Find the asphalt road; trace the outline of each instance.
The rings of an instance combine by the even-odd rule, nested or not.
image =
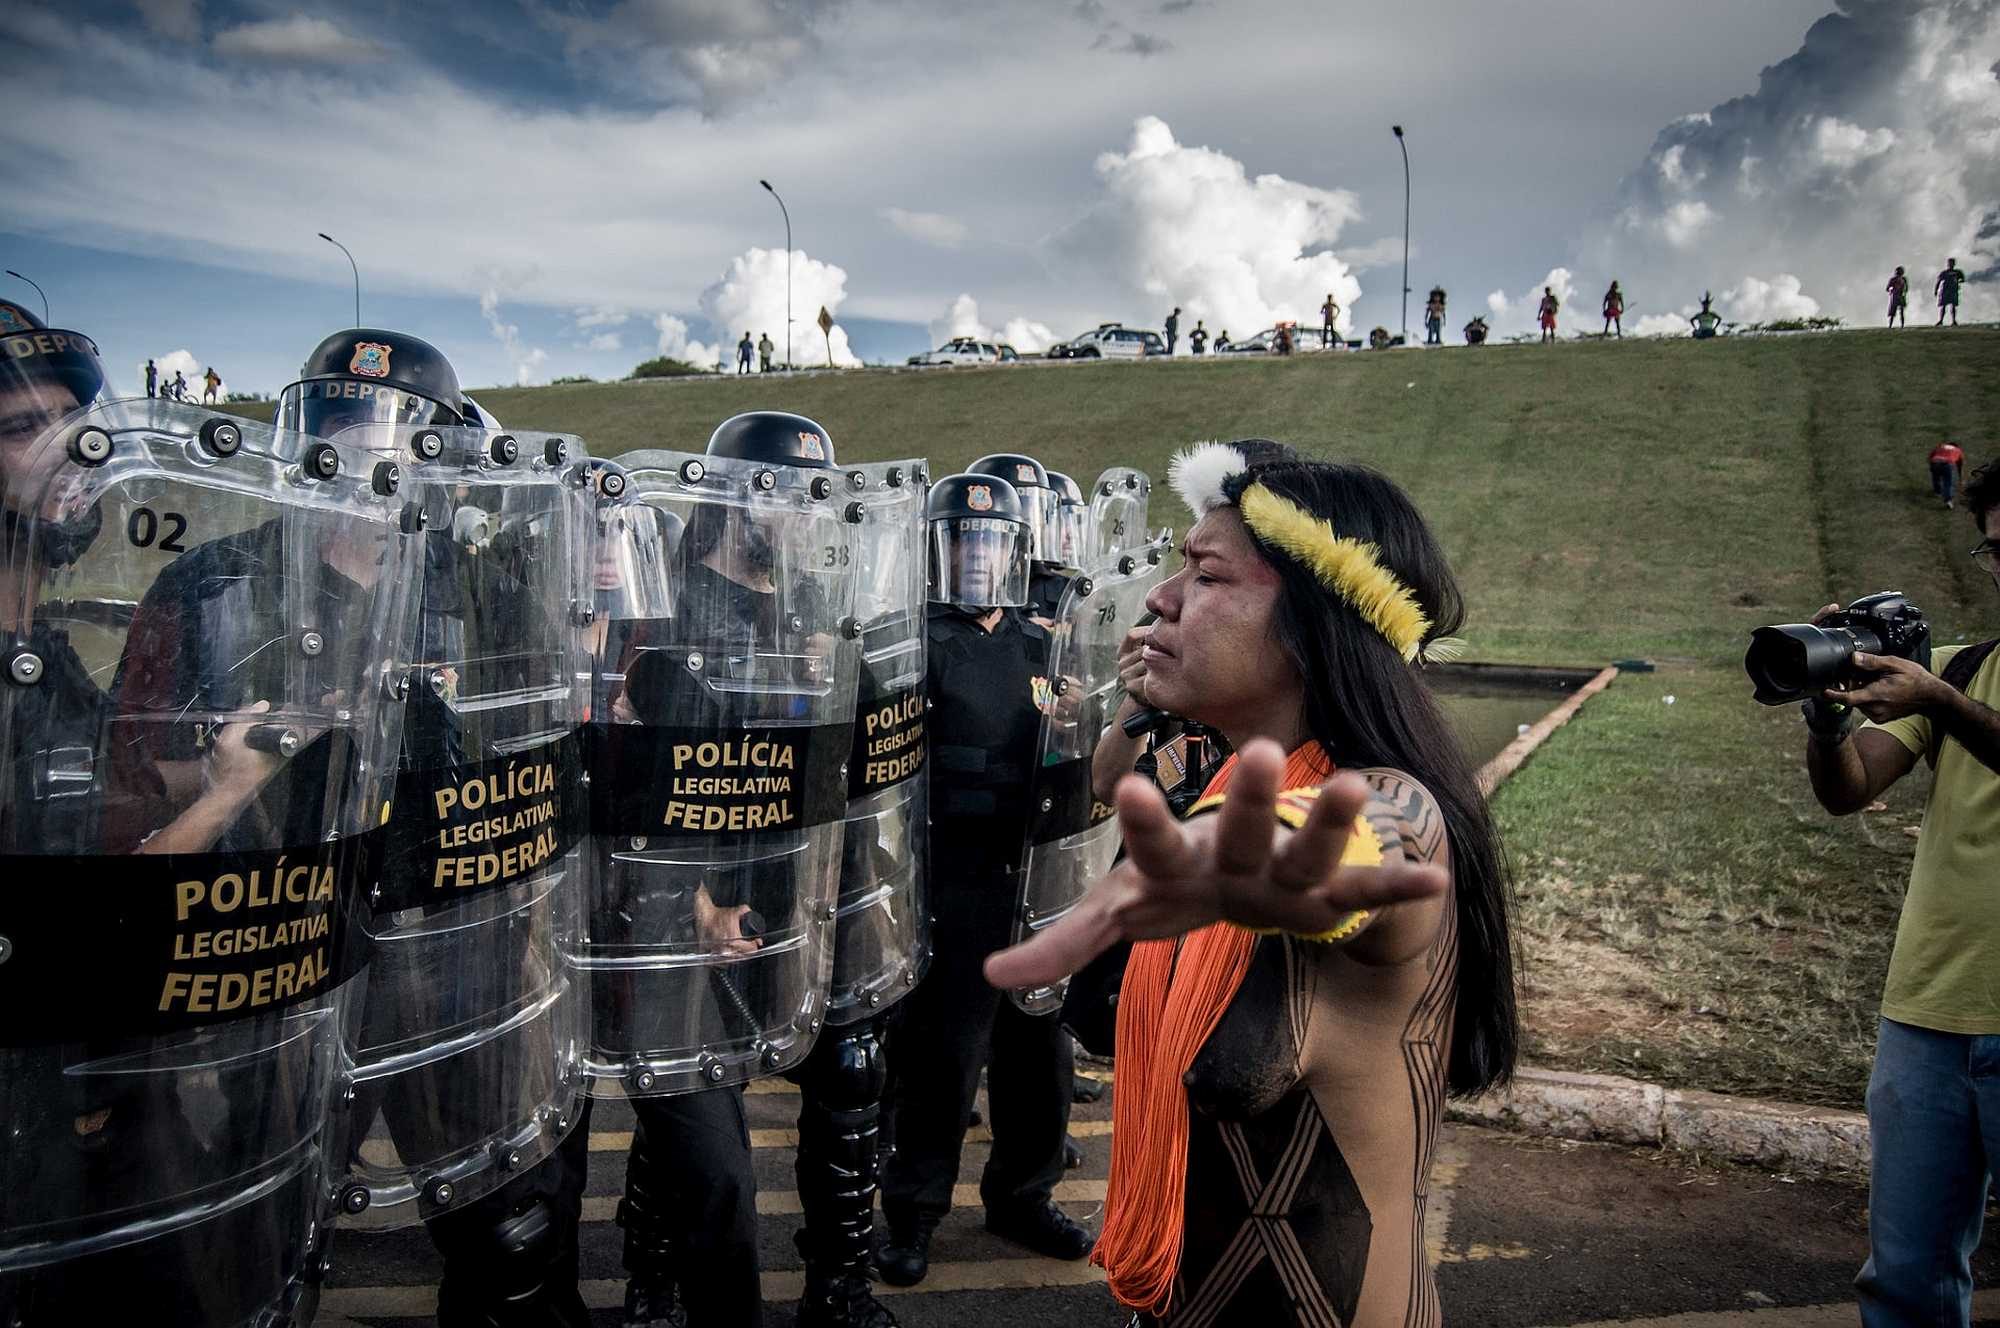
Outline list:
[[[1546,1142],[1452,1125],[1441,1142],[1429,1235],[1449,1323],[1497,1328],[1624,1323],[1653,1328],[1811,1328],[1858,1323],[1849,1286],[1865,1252],[1865,1190],[1851,1183],[1802,1180],[1627,1148]],[[931,1277],[915,1289],[882,1288],[885,1300],[909,1328],[950,1325],[968,1328],[1122,1328],[1125,1319],[1089,1266],[1037,1259],[983,1232],[974,1186],[987,1149],[981,1130],[967,1146],[960,1207],[936,1235]],[[427,1322],[435,1302],[436,1259],[423,1231],[341,1233],[334,1249],[334,1269],[318,1323],[410,1327]],[[790,1328],[801,1279],[790,1236],[798,1221],[790,1171],[797,1093],[780,1080],[756,1084],[749,1099],[759,1181],[767,1326]],[[585,1297],[603,1328],[619,1324],[623,1289],[618,1230],[612,1220],[632,1117],[624,1102],[604,1101],[595,1109],[582,1258]],[[1058,1193],[1073,1216],[1098,1218],[1109,1160],[1110,1098],[1076,1108],[1073,1131],[1086,1159]],[[1992,1227],[1974,1269],[1981,1288],[2000,1287],[2000,1246]],[[2000,1328],[2000,1290],[1987,1290],[1976,1299],[1975,1322]]]

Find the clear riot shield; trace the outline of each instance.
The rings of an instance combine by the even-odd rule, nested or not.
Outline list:
[[[389,458],[177,403],[115,402],[63,421],[35,443],[0,442],[0,627],[7,645],[0,722],[0,1174],[0,1322],[258,1324],[309,1314],[320,1244],[341,1009],[366,944],[358,920],[378,868],[402,715],[389,686],[412,629],[415,523]]]
[[[1013,938],[1021,942],[1066,915],[1094,881],[1111,869],[1120,840],[1112,808],[1093,797],[1090,766],[1099,740],[1124,699],[1117,659],[1122,637],[1143,615],[1145,596],[1161,576],[1169,541],[1163,533],[1150,544],[1116,554],[1094,573],[1077,579],[1066,595],[1052,634],[1049,671],[1053,703],[1044,713],[1030,800],[1030,822],[1022,857],[1020,901]],[[1018,1007],[1033,1015],[1059,1009],[1065,983],[1009,993]]]
[[[1090,491],[1089,498],[1091,513],[1090,558],[1084,565],[1092,570],[1116,566],[1120,554],[1137,551],[1142,554],[1154,542],[1155,534],[1147,526],[1152,481],[1145,472],[1129,467],[1112,467],[1101,473]]]
[[[847,797],[833,974],[826,1018],[838,1026],[880,1013],[917,984],[929,964],[929,934],[926,891],[927,781],[922,777],[926,753],[926,476],[924,463],[912,460],[859,467],[846,473],[846,488],[863,509],[863,521],[854,526],[855,608],[861,655],[853,746],[848,762]]]
[[[345,1179],[335,1190],[341,1216],[353,1224],[388,1228],[438,1216],[483,1197],[554,1149],[577,1115],[586,1002],[560,959],[581,925],[581,696],[575,685],[582,653],[591,512],[582,444],[572,437],[456,428],[361,426],[338,437],[383,439],[404,465],[404,493],[423,504],[419,629],[400,678],[407,709],[382,875],[366,919],[373,943],[346,1036]]]
[[[601,538],[621,541],[594,563],[664,577],[665,585],[617,588],[607,599],[657,616],[608,624],[597,636],[592,723],[585,729],[590,825],[587,928],[571,959],[591,990],[592,1018],[586,1060],[594,1091],[646,1095],[697,1090],[781,1071],[804,1058],[826,1016],[861,628],[853,615],[855,527],[865,523],[866,507],[841,473],[668,452],[640,452],[599,475]]]

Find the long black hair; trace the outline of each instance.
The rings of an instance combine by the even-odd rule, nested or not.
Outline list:
[[[1508,864],[1470,761],[1417,666],[1407,662],[1348,602],[1330,593],[1309,568],[1258,540],[1259,551],[1278,572],[1282,586],[1274,614],[1274,635],[1305,682],[1305,729],[1344,768],[1387,767],[1407,774],[1425,787],[1438,805],[1447,830],[1458,931],[1456,1006],[1446,1085],[1453,1096],[1471,1096],[1511,1078],[1518,1050],[1519,1033],[1509,921],[1512,889]],[[1413,592],[1430,624],[1425,640],[1455,634],[1464,620],[1464,601],[1446,559],[1417,507],[1395,483],[1370,468],[1349,464],[1297,460],[1253,467],[1249,477],[1331,524],[1337,535],[1372,543],[1382,564]]]

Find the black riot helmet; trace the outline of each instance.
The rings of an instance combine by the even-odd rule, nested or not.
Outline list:
[[[967,473],[995,476],[1006,481],[1018,492],[1029,528],[1032,560],[1038,562],[1060,562],[1058,525],[1059,521],[1059,498],[1043,465],[1026,454],[996,453],[980,457],[967,467]]]
[[[105,377],[97,346],[89,337],[74,331],[50,328],[23,306],[0,299],[0,546],[12,546],[19,540],[31,541],[36,559],[46,566],[64,566],[76,561],[98,533],[103,519],[95,504],[81,511],[55,511],[42,508],[46,486],[67,455],[60,447],[37,445],[58,422],[93,404],[104,390]],[[0,547],[0,558],[11,558],[11,549]]]
[[[836,464],[832,437],[818,422],[801,415],[777,411],[754,411],[735,415],[716,427],[704,451],[710,456],[813,469],[830,469]]]
[[[437,348],[414,336],[380,329],[354,328],[326,337],[306,359],[299,380],[281,392],[275,419],[278,427],[327,438],[356,425],[459,427],[468,421],[467,405],[452,365]]]
[[[104,388],[105,376],[97,346],[89,337],[74,331],[47,328],[41,319],[23,306],[0,299],[0,392],[9,398],[1,425],[20,433],[26,426],[25,416],[40,413],[44,427],[72,411],[90,405]],[[38,426],[29,432],[39,434]]]
[[[929,598],[933,602],[983,610],[1026,604],[1029,582],[1030,537],[1028,515],[1017,490],[1004,477],[988,474],[965,473],[942,478],[932,486],[926,506],[929,555]]]

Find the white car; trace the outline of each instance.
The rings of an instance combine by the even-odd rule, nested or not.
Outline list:
[[[969,338],[954,338],[938,349],[908,358],[908,364],[912,366],[949,366],[973,364],[996,364],[1002,361],[1002,351],[997,343]]]
[[[1106,324],[1050,349],[1047,357],[1073,359],[1140,358],[1166,355],[1166,345],[1158,333],[1113,324]]]

